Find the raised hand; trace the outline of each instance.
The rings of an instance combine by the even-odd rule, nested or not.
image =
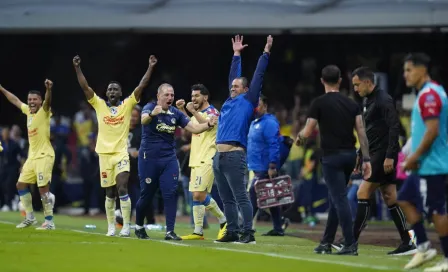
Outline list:
[[[45,81],[45,85],[47,90],[50,89],[52,89],[53,83],[51,80],[47,79]]]
[[[179,109],[183,109],[185,106],[185,101],[184,99],[180,99],[176,101],[176,107]]]
[[[73,60],[73,64],[75,67],[79,67],[81,62],[81,59],[78,55],[74,57]]]
[[[233,49],[234,53],[240,53],[244,48],[248,46],[247,44],[243,44],[243,36],[237,35],[233,38],[232,39]]]
[[[162,106],[158,105],[153,109],[153,110],[150,115],[152,116],[156,116],[162,112]]]
[[[150,66],[154,66],[156,65],[158,60],[157,59],[154,55],[151,55],[149,59],[149,62]]]
[[[197,111],[194,109],[194,105],[193,102],[188,102],[190,103],[187,103],[186,107],[189,112],[193,114],[193,113]]]
[[[270,51],[272,47],[273,42],[273,38],[270,34],[267,38],[267,41],[265,46],[264,51],[270,53]]]

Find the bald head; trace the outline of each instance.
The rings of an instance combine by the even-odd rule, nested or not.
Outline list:
[[[172,87],[172,85],[167,83],[165,83],[161,84],[158,88],[158,90],[157,94],[160,95],[164,90],[169,89],[173,90],[174,93],[173,85]]]

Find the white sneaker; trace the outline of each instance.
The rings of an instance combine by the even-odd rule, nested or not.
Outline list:
[[[126,228],[124,225],[119,234],[120,237],[130,237],[130,229],[129,224]]]
[[[30,218],[25,218],[25,220],[21,222],[21,223],[16,226],[16,228],[24,228],[37,224],[37,220],[36,218],[28,219]]]
[[[9,206],[5,205],[1,208],[1,212],[9,212],[10,210]]]
[[[56,230],[55,225],[53,221],[45,221],[41,226],[41,227],[36,228],[36,230]]]
[[[115,236],[115,225],[111,224],[109,224],[108,227],[108,231],[106,235],[107,236]]]
[[[437,251],[434,249],[428,249],[427,251],[423,252],[419,252],[419,251],[416,253],[415,254],[409,263],[405,265],[404,269],[410,269],[418,267],[431,260],[437,256]]]
[[[424,269],[424,272],[447,272],[448,270],[448,260],[446,259],[443,260],[437,264],[435,266]]]

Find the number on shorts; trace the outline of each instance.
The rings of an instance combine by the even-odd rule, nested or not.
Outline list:
[[[196,176],[195,186],[200,186],[202,181],[202,177],[198,176]]]
[[[427,198],[427,180],[422,178],[421,177],[419,184],[420,182],[419,190],[422,197],[423,203],[423,208],[426,213],[428,212],[428,209],[426,204]]]
[[[38,178],[41,182],[43,179],[43,174],[44,173],[40,172],[38,174]]]
[[[118,168],[121,169],[128,164],[128,160],[125,160],[118,162]]]

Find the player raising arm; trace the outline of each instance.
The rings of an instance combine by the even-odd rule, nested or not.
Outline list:
[[[174,231],[177,206],[177,199],[176,195],[179,172],[179,166],[175,150],[175,144],[174,133],[177,127],[179,126],[195,134],[201,133],[216,125],[217,121],[216,116],[211,117],[209,121],[201,124],[190,121],[188,117],[172,105],[174,101],[174,89],[170,84],[164,83],[158,87],[157,99],[157,103],[149,103],[143,108],[141,119],[143,127],[141,145],[139,150],[138,167],[139,172],[141,193],[136,208],[136,225],[135,234],[140,239],[147,239],[149,238],[143,226],[144,216],[155,193],[160,186],[164,202],[164,207],[166,218],[167,233],[164,240],[182,240]]]
[[[28,104],[23,103],[20,99],[0,85],[0,90],[10,102],[18,108],[27,116],[27,125],[29,146],[28,157],[23,167],[18,181],[16,185],[21,202],[24,207],[26,213],[26,217],[24,221],[15,227],[20,228],[24,228],[36,224],[37,220],[34,216],[32,202],[32,198],[29,187],[30,184],[37,184],[43,205],[45,220],[41,227],[36,228],[40,230],[51,230],[55,229],[55,225],[53,221],[53,209],[55,201],[55,196],[49,191],[54,161],[54,150],[50,142],[50,122],[51,114],[50,109],[53,81],[45,80],[46,91],[44,102],[39,91],[29,91],[27,100]]]
[[[123,227],[119,235],[123,237],[130,237],[130,231],[131,203],[127,190],[130,170],[129,155],[127,149],[127,142],[129,131],[131,113],[134,107],[140,100],[143,90],[148,84],[155,65],[157,62],[156,56],[151,55],[149,59],[149,65],[145,74],[138,85],[130,96],[121,101],[122,93],[121,85],[115,81],[111,81],[106,90],[107,102],[97,96],[89,85],[81,70],[80,64],[81,60],[79,56],[74,57],[73,62],[79,83],[85,94],[88,101],[96,111],[98,122],[98,138],[95,151],[98,153],[100,164],[100,174],[101,186],[106,189],[106,197],[105,206],[108,224],[108,229],[107,236],[115,236],[115,213],[117,190],[120,200],[120,205],[123,218]]]

